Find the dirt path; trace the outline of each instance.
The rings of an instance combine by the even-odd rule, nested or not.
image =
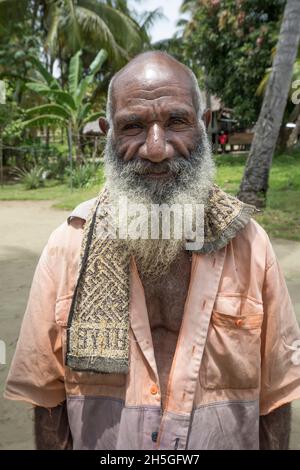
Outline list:
[[[5,340],[7,349],[6,365],[0,365],[0,449],[30,449],[34,448],[32,433],[32,415],[30,406],[2,399],[4,383],[15,347],[20,326],[26,304],[34,269],[42,249],[46,242],[52,230],[65,220],[68,212],[51,209],[51,201],[14,201],[4,202],[0,201],[0,296],[1,300],[0,311],[0,339]],[[273,244],[281,265],[285,274],[298,319],[300,324],[300,242],[294,242],[274,240]],[[294,412],[291,448],[300,450],[300,399],[294,405]]]
[[[26,306],[28,294],[32,279],[34,270],[40,254],[52,230],[66,219],[67,212],[51,209],[51,201],[14,201],[4,202],[0,201],[0,296],[1,300],[0,311],[0,338],[6,341],[6,366],[0,365],[0,449],[34,449],[32,434],[32,415],[30,406],[17,402],[11,402],[2,398],[4,384],[15,347],[21,322]]]

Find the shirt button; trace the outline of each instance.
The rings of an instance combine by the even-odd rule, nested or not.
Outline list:
[[[239,327],[242,325],[243,321],[242,319],[237,319],[235,322],[236,326]]]
[[[150,389],[150,393],[153,395],[156,395],[158,392],[158,388],[155,384],[153,385],[152,385]]]
[[[153,442],[157,442],[158,432],[152,432],[151,437]]]

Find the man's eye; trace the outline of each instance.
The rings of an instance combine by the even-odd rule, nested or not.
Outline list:
[[[140,129],[143,127],[142,124],[138,123],[131,123],[126,125],[123,128],[123,130]]]
[[[186,124],[186,121],[184,119],[180,118],[172,118],[171,120],[170,118],[169,124],[171,125],[175,125]]]

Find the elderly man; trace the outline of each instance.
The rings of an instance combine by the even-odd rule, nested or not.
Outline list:
[[[224,193],[214,183],[214,167],[205,127],[209,119],[209,112],[203,113],[201,98],[194,73],[164,52],[147,52],[135,58],[112,78],[108,93],[107,120],[100,118],[99,125],[108,136],[105,154],[106,186],[98,197],[77,207],[65,223],[52,234],[37,266],[17,348],[7,381],[6,398],[25,401],[34,405],[37,448],[114,449],[288,449],[290,422],[290,402],[300,397],[300,370],[295,353],[300,335],[286,286],[266,233],[251,217],[255,209]],[[129,204],[177,206],[198,204],[204,208],[204,240],[199,246],[187,245],[187,235],[164,237],[160,228],[158,237],[120,236],[127,218],[121,210],[118,215],[112,210],[125,195]],[[118,216],[118,237],[111,236]],[[149,215],[142,215],[139,225],[147,223]]]

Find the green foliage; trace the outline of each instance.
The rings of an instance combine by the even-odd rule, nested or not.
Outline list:
[[[98,166],[93,163],[86,163],[76,166],[71,170],[67,167],[66,174],[66,179],[67,184],[71,180],[73,188],[87,188],[92,186],[102,181],[103,173],[102,165]]]
[[[78,50],[83,50],[88,63],[91,56],[95,55],[99,49],[99,45],[108,51],[110,68],[116,70],[126,63],[129,58],[143,49],[145,43],[149,44],[149,38],[145,27],[137,22],[132,13],[132,8],[128,7],[126,0],[119,1],[103,0],[0,0],[0,30],[4,28],[9,38],[19,27],[21,40],[30,33],[33,41],[38,41],[40,46],[44,46],[45,51],[50,54],[52,58],[59,58],[63,67]],[[24,49],[19,48],[19,57]]]
[[[267,205],[266,209],[254,217],[267,231],[271,236],[295,240],[300,240],[300,207],[299,203],[300,197],[300,151],[296,149],[287,153],[275,155],[272,166],[270,176],[270,187],[268,192]],[[243,155],[220,155],[216,157],[217,169],[217,183],[226,191],[236,196],[241,181],[247,156]]]
[[[289,93],[290,96],[292,96],[295,89],[299,88],[299,84],[297,82],[295,87],[293,86],[294,82],[299,81],[300,84],[300,47],[298,51],[298,56],[294,63],[293,70],[291,86]],[[263,95],[266,89],[267,84],[271,75],[272,69],[272,67],[270,67],[265,70],[265,74],[262,79],[257,88],[256,93],[257,96]]]
[[[284,0],[267,0],[263,2],[259,0],[200,0],[202,1],[184,1],[186,10],[192,11],[192,18],[185,27],[183,46],[185,56],[190,58],[193,68],[205,67],[207,74],[207,83],[211,92],[222,98],[226,107],[234,108],[235,115],[242,125],[252,125],[256,120],[260,109],[261,99],[255,93],[267,67],[270,67],[272,58],[270,52],[276,44],[279,28],[284,6]]]
[[[72,58],[70,62],[69,71],[68,88],[64,91],[57,82],[52,80],[52,76],[48,74],[44,66],[40,63],[38,67],[38,71],[40,75],[40,79],[33,82],[28,82],[27,87],[43,97],[47,97],[50,102],[36,106],[27,110],[26,119],[23,123],[24,127],[43,126],[43,125],[56,127],[59,125],[65,127],[70,137],[69,146],[69,154],[72,150],[71,143],[72,140],[72,147],[77,148],[77,156],[81,157],[80,134],[85,124],[98,118],[102,112],[93,112],[89,97],[89,93],[92,88],[95,75],[100,70],[107,58],[107,54],[105,50],[100,50],[90,65],[88,73],[84,76],[81,58],[81,51],[78,51]]]
[[[39,57],[41,53],[42,43],[42,27],[39,15],[34,14],[34,4],[39,0],[13,0],[5,1],[1,0],[0,5],[0,79],[5,79],[13,91],[12,97],[17,106],[21,105],[26,106],[25,87],[25,83],[28,79],[32,70],[32,65],[27,58],[32,57]]]
[[[7,79],[14,90],[14,101],[26,109],[44,103],[35,93],[50,99],[49,92],[45,85],[58,92],[51,95],[51,99],[55,96],[55,102],[59,104],[68,98],[63,94],[68,78],[68,71],[73,75],[71,85],[76,87],[76,76],[82,76],[81,71],[76,68],[77,62],[69,69],[71,59],[78,51],[82,51],[82,63],[84,77],[92,72],[87,68],[101,47],[107,51],[108,59],[105,63],[91,73],[98,76],[94,83],[96,88],[90,96],[92,104],[101,101],[110,77],[133,56],[150,44],[146,26],[160,14],[156,9],[139,23],[133,10],[127,6],[127,0],[0,0],[0,79]],[[43,83],[38,90],[36,85],[24,86],[30,81]],[[91,83],[85,83],[81,92],[84,96]],[[60,76],[57,80],[52,75],[54,65]],[[69,92],[73,94],[74,88]]]
[[[13,172],[16,178],[22,182],[26,190],[36,189],[42,187],[46,178],[46,173],[43,167],[38,166],[34,166],[29,170],[27,170],[23,168],[15,168]]]
[[[38,119],[40,116],[45,122],[48,118],[51,125],[55,120],[63,122],[67,125],[70,123],[78,132],[84,124],[90,120],[91,110],[84,101],[87,96],[88,90],[92,85],[95,74],[100,70],[107,57],[106,51],[100,50],[91,64],[87,75],[83,77],[83,70],[80,57],[81,51],[77,52],[72,58],[70,62],[69,72],[68,89],[63,91],[58,83],[52,81],[52,76],[47,75],[47,71],[41,62],[38,69],[41,75],[40,81],[31,82],[27,83],[27,87],[41,96],[46,96],[50,102],[27,110],[28,121],[24,122],[26,126],[30,126],[34,124],[38,125],[42,124]]]
[[[68,158],[66,156],[60,155],[56,155],[51,158],[50,158],[45,166],[45,168],[47,172],[47,178],[56,179],[54,180],[60,181],[64,181],[69,164]]]
[[[19,107],[13,98],[13,90],[12,86],[8,82],[8,80],[3,80],[5,85],[6,91],[6,104],[0,104],[0,128],[1,136],[4,142],[9,141],[13,137],[20,137],[23,129],[22,122],[24,114],[23,108]]]
[[[96,54],[100,44],[108,53],[110,66],[115,71],[127,62],[128,58],[143,49],[144,43],[149,43],[149,39],[145,29],[136,22],[125,0],[121,2],[117,1],[103,0],[64,0],[59,2],[49,1],[44,11],[46,31],[45,46],[53,57],[60,55],[61,60],[67,63],[69,58],[74,55],[77,51],[82,50],[88,62],[91,56]]]

